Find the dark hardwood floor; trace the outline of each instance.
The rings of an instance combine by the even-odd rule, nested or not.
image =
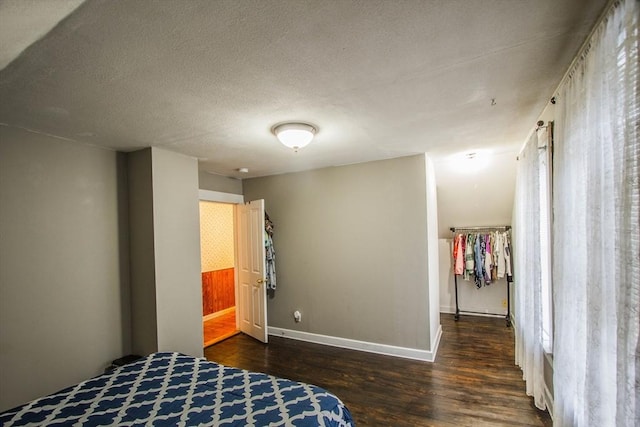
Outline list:
[[[314,344],[272,336],[267,346],[245,335],[237,335],[204,350],[206,358],[223,364],[314,384],[333,392],[347,405],[358,426],[551,426],[551,419],[547,413],[536,409],[531,398],[526,395],[521,370],[514,365],[514,340],[512,328],[506,328],[504,319],[466,316],[455,322],[452,315],[443,314],[441,318],[443,333],[435,363],[423,362]]]

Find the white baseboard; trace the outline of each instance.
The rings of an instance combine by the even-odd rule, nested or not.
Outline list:
[[[221,316],[227,314],[232,311],[235,310],[235,306],[234,306],[212,313],[211,313],[205,316],[203,316],[203,321],[207,321]]]
[[[486,313],[471,313],[465,312],[461,308],[461,315],[468,316],[492,317],[505,317],[507,314],[505,310],[504,314],[497,313],[500,311],[505,309],[498,309],[494,311],[485,309]],[[456,313],[455,307],[441,306],[440,311],[441,313],[454,314]]]
[[[269,335],[277,336],[319,344],[349,349],[374,353],[405,358],[424,361],[433,362],[435,359],[437,348],[433,351],[401,347],[384,344],[374,343],[344,338],[311,333],[274,327],[269,327],[268,330]],[[440,326],[436,340],[436,345],[438,345],[442,331]]]

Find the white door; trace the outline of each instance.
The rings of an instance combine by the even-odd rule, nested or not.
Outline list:
[[[240,330],[245,333],[264,343],[268,341],[265,279],[264,212],[264,200],[258,200],[243,204],[237,205],[239,272],[238,276],[239,284],[239,310]]]

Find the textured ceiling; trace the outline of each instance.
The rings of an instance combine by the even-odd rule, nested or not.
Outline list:
[[[514,151],[521,145],[607,1],[603,0],[460,0],[424,1],[364,0],[200,1],[86,0],[43,37],[24,50],[0,72],[0,123],[125,152],[153,145],[200,158],[200,169],[227,176],[241,177],[236,168],[248,167],[252,177],[429,152],[436,158],[467,149],[488,148],[497,152]],[[270,131],[274,124],[288,120],[312,122],[320,129],[312,144],[296,154],[278,143]],[[0,32],[2,55],[17,47]],[[1,6],[0,22],[8,20]],[[39,2],[28,2],[36,13]]]
[[[27,47],[45,35],[65,17],[81,4],[85,0],[49,0],[45,1],[23,0],[0,0],[0,70],[4,68]]]

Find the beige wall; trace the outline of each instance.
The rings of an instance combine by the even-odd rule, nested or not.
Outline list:
[[[507,283],[505,278],[494,281],[491,285],[477,288],[473,279],[469,281],[465,281],[462,276],[458,276],[458,298],[460,310],[469,311],[475,311],[481,313],[491,313],[506,314],[507,310],[506,297],[507,299]],[[452,239],[439,239],[438,244],[440,255],[440,311],[447,313],[455,313],[455,287],[452,260]]]
[[[156,280],[155,265],[153,210],[153,193],[151,148],[127,153],[129,192],[129,217],[131,288],[132,322],[132,350],[134,354],[144,355],[157,351],[158,345],[156,311],[156,297],[155,284]]]
[[[431,350],[435,351],[440,327],[440,296],[439,298],[440,287],[439,254],[437,237],[438,233],[438,215],[437,192],[435,173],[432,161],[429,157],[425,155],[426,197],[428,249],[428,258],[429,280],[430,285],[429,290],[430,333],[431,345]]]
[[[427,252],[426,181],[424,155],[245,180],[243,184],[245,200],[265,199],[266,209],[275,224],[276,267],[278,278],[278,288],[274,298],[268,301],[268,320],[269,326],[416,349],[430,350],[430,325]],[[294,323],[292,314],[297,308],[304,316],[301,323]]]
[[[118,153],[0,126],[0,411],[101,373],[109,361],[130,352],[129,286],[126,198],[127,192],[124,158]]]
[[[438,202],[439,238],[451,238],[452,234],[448,227],[511,225],[515,193],[516,167],[517,150],[512,151],[488,154],[483,168],[476,170],[458,157],[446,157],[433,160],[438,192],[437,197]]]
[[[433,162],[436,174],[438,195],[439,239],[438,245],[440,256],[440,311],[448,313],[455,312],[455,292],[451,261],[450,243],[453,234],[449,227],[480,226],[498,226],[511,224],[514,205],[517,157],[517,151],[510,151],[489,154],[485,167],[475,171],[458,158],[441,158]],[[474,284],[459,279],[458,291],[460,310],[475,311],[485,313],[501,313],[507,309],[502,305],[506,297],[506,280],[502,279],[488,287],[476,288]]]
[[[153,169],[154,232],[158,339],[158,351],[176,351],[199,357],[203,356],[202,296],[200,267],[199,204],[198,185],[198,168],[197,159],[152,147]]]
[[[136,353],[145,354],[156,351],[176,351],[196,356],[202,356],[202,296],[201,292],[197,160],[193,158],[156,148],[149,148],[133,153],[129,153],[131,238],[133,337],[132,347]]]
[[[212,174],[201,170],[198,175],[199,184],[199,188],[205,190],[216,191],[226,193],[239,194],[243,194],[243,182],[242,180],[215,174]]]

